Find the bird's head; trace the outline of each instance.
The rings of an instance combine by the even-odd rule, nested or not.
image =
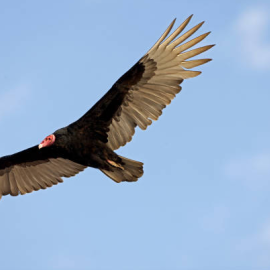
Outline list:
[[[38,148],[40,149],[42,148],[52,146],[50,145],[54,144],[56,138],[54,134],[52,134],[48,136],[39,144]]]

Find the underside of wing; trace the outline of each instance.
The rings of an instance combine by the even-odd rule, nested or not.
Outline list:
[[[26,159],[25,163],[21,161],[17,163],[12,160],[12,156],[0,159],[0,198],[4,195],[9,195],[16,196],[20,194],[24,194],[41,189],[45,189],[61,182],[63,182],[62,177],[71,177],[84,170],[86,167],[82,165],[65,158],[57,157],[49,158],[38,160],[34,160],[30,161]],[[28,151],[30,154],[33,152],[33,148]],[[22,152],[23,154],[27,153],[27,149],[26,151]],[[10,158],[12,162],[8,162]],[[4,163],[8,165],[4,167]]]
[[[108,139],[108,146],[114,150],[124,145],[131,140],[137,126],[144,130],[152,123],[152,120],[157,120],[162,113],[162,111],[172,100],[181,89],[180,85],[184,79],[192,78],[197,76],[202,72],[198,71],[188,70],[194,67],[201,65],[210,61],[210,59],[187,60],[210,49],[213,45],[206,46],[190,50],[189,49],[204,39],[210,32],[201,35],[189,41],[184,42],[200,28],[203,23],[198,24],[182,35],[180,35],[191,19],[191,16],[186,20],[170,35],[169,34],[174,24],[175,19],[170,25],[161,37],[140,61],[129,71],[121,78],[115,84],[120,94],[126,92],[122,102],[118,109],[114,115],[109,126]],[[138,65],[144,68],[139,80],[138,78],[134,83],[134,71]]]

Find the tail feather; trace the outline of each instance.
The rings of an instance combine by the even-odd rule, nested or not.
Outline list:
[[[105,170],[100,170],[106,175],[116,182],[119,183],[124,181],[131,182],[137,181],[143,174],[143,163],[136,161],[120,156],[119,156],[122,160],[122,162],[121,167],[115,167],[111,166],[112,170],[111,171]]]

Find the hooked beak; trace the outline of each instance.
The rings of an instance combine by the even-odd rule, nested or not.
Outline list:
[[[43,140],[38,146],[39,150],[40,149],[44,147],[44,144],[45,140]]]

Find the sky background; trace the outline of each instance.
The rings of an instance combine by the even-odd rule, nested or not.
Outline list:
[[[130,143],[117,152],[123,156],[144,162],[145,175],[137,182],[116,184],[99,171],[91,168],[49,189],[17,197],[5,196],[0,202],[0,268],[4,270],[68,269],[123,270],[270,270],[270,105],[269,77],[270,73],[270,1],[184,1],[146,1],[50,0],[44,1],[0,1],[0,156],[11,154],[37,144],[54,131],[76,120],[90,108],[112,85],[123,74],[152,46],[175,17],[177,26],[190,15],[194,14],[189,28],[202,21],[206,21],[198,34],[213,31],[201,45],[216,44],[214,48],[204,54],[203,58],[214,58],[211,62],[196,69],[204,72],[199,76],[182,83],[183,90],[164,112],[160,119],[145,131],[138,130]]]

